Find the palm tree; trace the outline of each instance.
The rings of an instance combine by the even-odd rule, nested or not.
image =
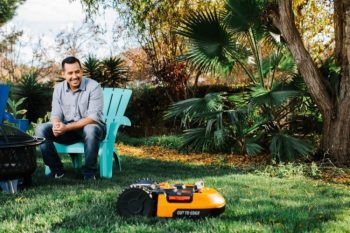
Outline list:
[[[85,60],[82,65],[84,74],[97,81],[100,82],[102,81],[101,62],[97,59],[95,55],[91,54],[89,54],[87,58]]]
[[[126,83],[128,80],[127,76],[128,70],[124,65],[124,61],[120,58],[112,57],[102,60],[101,64],[102,68],[102,72],[104,79],[103,84],[108,84],[108,85],[113,87],[120,86]]]
[[[220,95],[226,101],[216,102],[220,106],[213,109],[200,107],[199,104],[208,105],[216,95],[206,96],[202,99],[181,101],[170,106],[165,116],[167,118],[182,115],[187,120],[195,120],[196,126],[205,126],[204,128],[186,129],[184,136],[184,145],[197,144],[196,148],[207,148],[209,141],[216,142],[217,146],[223,146],[230,141],[235,141],[246,154],[258,154],[263,148],[257,143],[263,134],[271,139],[270,151],[277,160],[287,160],[298,155],[306,155],[312,152],[311,147],[303,141],[286,134],[286,128],[278,124],[281,116],[285,118],[285,112],[290,102],[285,100],[298,96],[300,92],[284,81],[291,79],[295,73],[295,65],[284,47],[283,43],[279,41],[278,30],[270,25],[262,23],[264,9],[269,6],[268,0],[226,0],[224,11],[209,10],[202,12],[195,12],[184,19],[177,33],[187,38],[190,45],[189,52],[182,57],[191,61],[194,67],[205,72],[229,72],[235,64],[240,66],[249,78],[251,85],[250,91],[244,94],[249,97],[242,107],[238,98]],[[263,46],[270,48],[270,55],[263,58],[261,50]],[[275,79],[279,75],[279,80]],[[284,153],[287,149],[288,153]]]

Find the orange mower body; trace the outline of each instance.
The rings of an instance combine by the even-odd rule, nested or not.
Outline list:
[[[162,218],[184,217],[195,218],[213,216],[217,216],[224,212],[226,203],[222,195],[216,190],[212,188],[204,187],[204,183],[200,181],[193,184],[181,184],[157,183],[150,181],[147,179],[143,179],[133,184],[127,189],[122,192],[118,198],[117,205],[117,212],[121,215],[126,217],[139,215],[148,216],[154,216]]]

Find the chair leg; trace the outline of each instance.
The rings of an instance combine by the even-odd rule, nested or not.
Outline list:
[[[100,157],[100,176],[106,178],[112,178],[112,174],[113,160],[112,155],[113,157],[113,150],[105,149],[103,149],[101,154]]]
[[[13,180],[1,181],[0,184],[2,191],[13,194],[17,192],[18,180],[16,179],[17,180]]]
[[[50,166],[45,165],[45,175],[49,175],[51,172],[50,168],[48,167]]]
[[[117,149],[114,149],[113,154],[114,159],[116,164],[118,165],[119,171],[120,172],[122,171],[121,160],[121,159],[118,153]]]
[[[82,166],[82,154],[77,154],[73,153],[75,154],[71,153],[73,154],[69,154],[72,160],[74,170],[75,168],[76,170],[81,168]]]

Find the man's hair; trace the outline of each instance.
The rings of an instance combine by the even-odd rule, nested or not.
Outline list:
[[[64,70],[64,65],[67,64],[71,64],[78,63],[80,67],[81,68],[82,68],[81,65],[80,60],[73,56],[68,56],[70,57],[66,57],[62,62],[62,70]]]

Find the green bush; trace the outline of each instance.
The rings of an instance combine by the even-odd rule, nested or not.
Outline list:
[[[124,132],[132,136],[147,136],[167,134],[178,134],[182,131],[178,126],[180,122],[180,119],[170,120],[164,120],[163,118],[165,110],[167,110],[171,102],[166,93],[169,93],[166,87],[144,85],[144,86],[133,88],[133,93],[126,111],[126,116],[128,116],[132,122],[132,126],[125,129]],[[213,91],[217,92],[236,93],[241,91],[245,88],[237,87],[233,87],[222,85],[213,85],[209,86],[188,87],[188,96],[193,97],[202,97],[206,94]]]
[[[23,108],[27,110],[26,117],[31,122],[35,122],[39,117],[43,117],[46,113],[46,112],[51,111],[51,102],[53,89],[53,83],[42,84],[38,82],[37,77],[33,74],[26,74],[21,77],[20,83],[14,84],[11,88],[11,99],[17,101],[22,98],[26,98],[22,106]]]

